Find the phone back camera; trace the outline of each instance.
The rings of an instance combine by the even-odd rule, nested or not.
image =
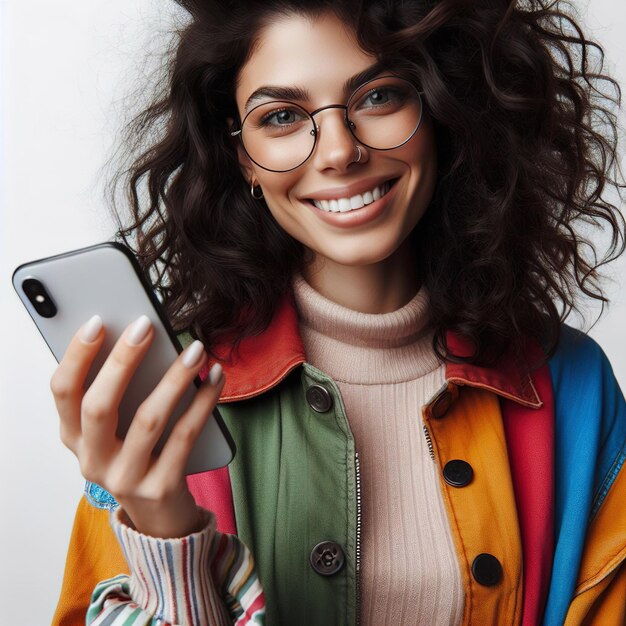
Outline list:
[[[28,278],[22,282],[22,288],[39,315],[46,318],[54,317],[57,313],[57,308],[47,292],[44,286],[39,280],[32,278]]]

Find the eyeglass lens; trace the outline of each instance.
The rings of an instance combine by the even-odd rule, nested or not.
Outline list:
[[[416,131],[421,120],[422,108],[420,95],[412,83],[399,77],[387,76],[367,82],[353,93],[347,105],[347,116],[352,134],[359,143],[372,149],[383,150],[393,149],[408,141]],[[244,148],[252,160],[260,166],[271,171],[288,171],[297,167],[307,160],[315,148],[316,136],[316,125],[312,116],[302,106],[286,101],[272,101],[256,106],[244,119],[241,132]]]

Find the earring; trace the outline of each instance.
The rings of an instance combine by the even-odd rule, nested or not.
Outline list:
[[[263,198],[263,193],[262,189],[260,185],[256,185],[252,181],[250,191],[251,195],[254,199],[259,200]]]

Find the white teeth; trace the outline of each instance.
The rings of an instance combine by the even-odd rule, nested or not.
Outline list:
[[[352,210],[361,208],[379,199],[387,193],[391,186],[389,182],[386,182],[381,185],[373,189],[362,194],[357,194],[349,198],[343,198],[328,200],[312,200],[313,204],[319,209],[329,212],[347,212]]]
[[[346,198],[340,198],[339,200],[338,198],[339,212],[343,212],[351,210],[350,199]]]
[[[360,195],[356,195],[350,198],[350,205],[351,209],[357,209],[363,207],[365,203],[364,201],[364,197]]]

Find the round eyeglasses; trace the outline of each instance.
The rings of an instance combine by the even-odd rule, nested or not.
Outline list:
[[[411,82],[398,76],[388,75],[368,81],[356,89],[350,97],[346,105],[332,104],[309,112],[299,105],[289,101],[269,101],[252,108],[245,116],[239,129],[230,131],[231,136],[239,136],[245,151],[251,160],[261,168],[274,172],[288,172],[302,165],[314,152],[320,130],[313,117],[324,110],[332,108],[344,109],[345,124],[357,142],[365,147],[376,150],[390,150],[400,147],[411,139],[421,124],[423,108],[420,93]]]

